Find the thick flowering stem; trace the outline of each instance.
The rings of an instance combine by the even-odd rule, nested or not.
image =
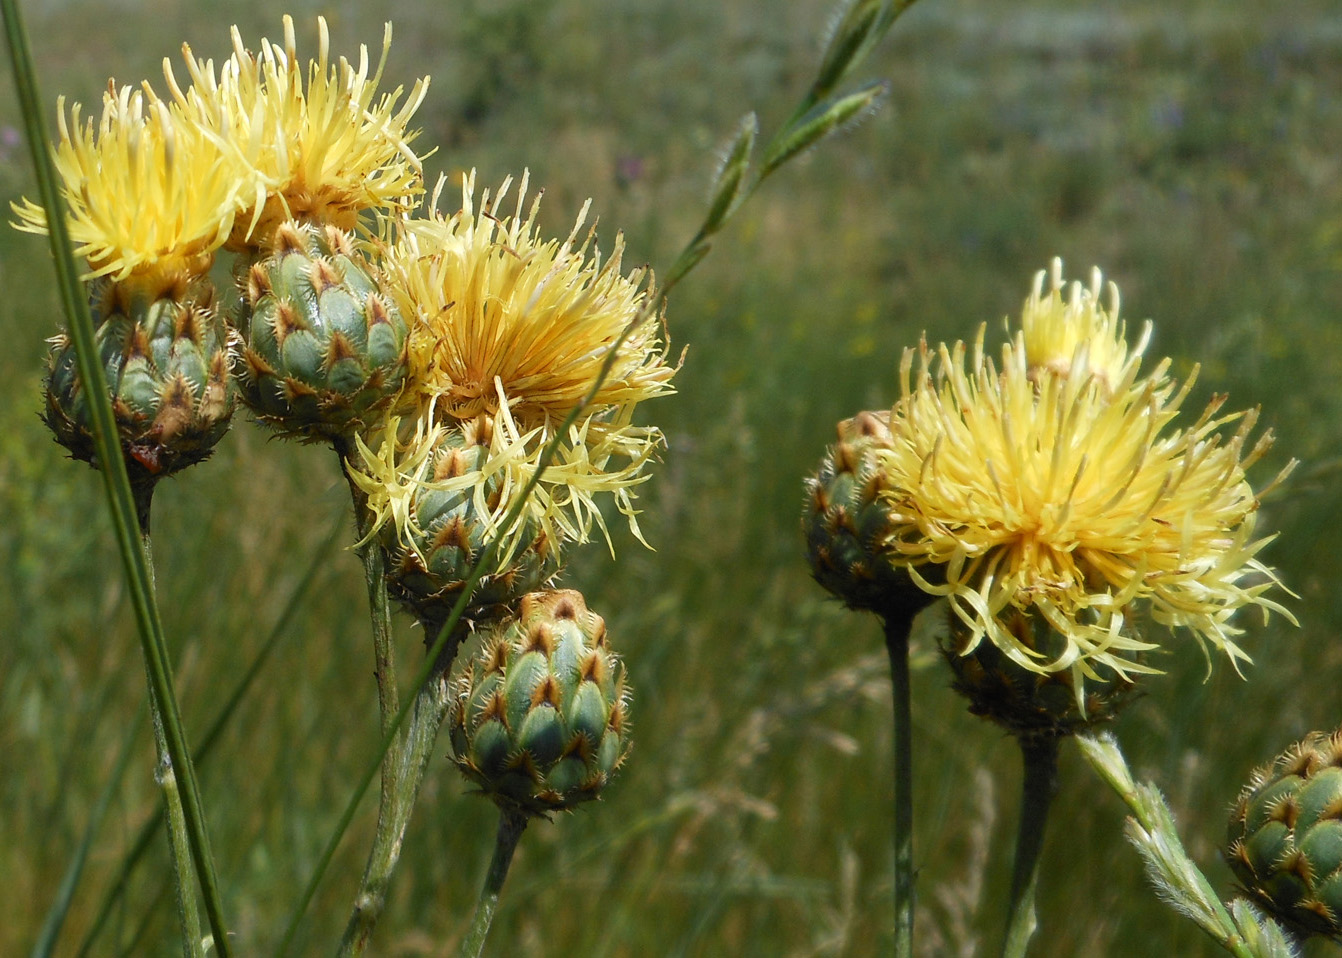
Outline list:
[[[358,894],[338,952],[341,957],[362,955],[385,906],[386,891],[400,855],[404,838],[434,745],[450,701],[448,673],[444,670],[436,674],[421,689],[414,704],[414,710],[405,733],[384,758],[382,800],[375,837]],[[384,720],[395,719],[394,711],[384,714]],[[395,763],[388,773],[394,755]]]
[[[1023,958],[1036,927],[1035,896],[1044,833],[1051,803],[1057,789],[1057,769],[1058,737],[1051,735],[1019,737],[1024,769],[1021,808],[1013,870],[1003,958]]]
[[[913,951],[914,897],[913,842],[911,698],[908,647],[908,641],[914,614],[893,612],[884,616],[886,644],[890,660],[893,695],[893,771],[894,777],[893,812],[894,876],[894,953],[897,958],[911,958]]]
[[[483,952],[484,944],[496,910],[499,897],[518,842],[528,822],[528,816],[517,810],[502,809],[494,852],[469,930],[459,952],[460,958],[479,958]]]

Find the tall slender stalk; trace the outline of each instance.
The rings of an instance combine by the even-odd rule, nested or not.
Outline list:
[[[168,667],[163,631],[136,525],[137,512],[121,450],[109,393],[98,353],[92,319],[76,267],[66,221],[66,206],[57,187],[54,166],[46,149],[47,137],[41,118],[40,100],[28,40],[15,0],[0,0],[0,6],[18,95],[42,204],[47,211],[48,236],[57,274],[57,287],[75,348],[79,374],[86,390],[98,463],[134,610],[153,695],[161,707],[165,744],[182,794],[184,822],[196,871],[219,958],[232,958],[199,790]]]
[[[481,891],[471,925],[459,951],[460,958],[480,958],[497,906],[498,900],[518,842],[529,820],[525,814],[515,810],[501,809],[495,847],[486,878]]]
[[[156,756],[155,779],[162,793],[168,828],[171,866],[184,958],[204,958],[203,938],[201,932],[200,907],[192,880],[194,869],[180,790],[167,746],[162,709],[155,693],[151,675],[148,680],[150,713],[152,719]],[[156,590],[151,531],[152,500],[156,482],[147,481],[132,485],[141,542],[152,589]]]
[[[1045,828],[1052,800],[1057,790],[1057,773],[1058,737],[1053,735],[1018,737],[1023,761],[1023,780],[1020,813],[1005,938],[1002,952],[1003,958],[1024,958],[1031,938],[1037,927],[1035,895]]]
[[[914,615],[904,612],[893,612],[883,617],[886,645],[891,667],[893,707],[893,777],[894,915],[894,953],[897,958],[912,958],[915,895],[913,866],[912,743],[911,697],[908,642]]]
[[[359,890],[338,951],[341,958],[362,955],[385,906],[386,893],[393,872],[399,860],[403,842],[436,740],[450,703],[448,672],[442,668],[420,691],[414,704],[414,712],[399,747],[386,753],[398,757],[397,766],[389,777],[384,763],[383,797],[373,844]]]

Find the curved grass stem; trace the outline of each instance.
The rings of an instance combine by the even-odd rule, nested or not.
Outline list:
[[[171,678],[161,620],[155,602],[147,563],[137,532],[137,511],[120,445],[119,436],[97,347],[94,326],[75,263],[65,212],[47,142],[29,44],[15,0],[0,0],[0,6],[20,105],[42,204],[47,213],[49,237],[57,275],[57,288],[75,348],[79,375],[86,391],[99,468],[133,606],[153,696],[161,707],[165,745],[181,792],[184,823],[191,850],[191,857],[213,935],[216,955],[231,958],[231,949],[200,796]]]
[[[1023,763],[1023,781],[1020,813],[1005,938],[1002,952],[1003,958],[1024,958],[1031,938],[1037,927],[1035,895],[1045,828],[1052,801],[1057,789],[1058,738],[1051,736],[1019,737]]]

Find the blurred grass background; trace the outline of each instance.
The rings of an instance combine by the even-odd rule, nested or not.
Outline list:
[[[514,956],[867,956],[889,947],[889,691],[878,621],[846,613],[807,578],[797,530],[802,477],[820,457],[838,419],[894,399],[899,353],[918,339],[959,339],[1018,310],[1034,272],[1058,254],[1078,279],[1095,263],[1120,285],[1128,319],[1157,321],[1152,354],[1173,356],[1180,375],[1202,363],[1196,399],[1229,391],[1233,409],[1259,405],[1280,442],[1256,472],[1260,485],[1293,455],[1305,461],[1286,488],[1263,505],[1261,529],[1282,531],[1266,555],[1296,592],[1300,628],[1246,616],[1255,664],[1244,680],[1179,636],[1116,729],[1136,769],[1166,789],[1194,857],[1228,891],[1218,852],[1227,807],[1248,771],[1309,730],[1342,722],[1342,605],[1338,483],[1342,407],[1342,13],[1331,0],[1290,3],[920,0],[862,71],[893,83],[883,111],[783,171],[744,212],[669,307],[673,339],[691,348],[674,397],[644,407],[670,438],[664,461],[641,497],[651,553],[621,532],[613,562],[594,544],[566,577],[606,619],[635,685],[635,755],[603,804],[528,830],[491,935],[490,954]],[[315,54],[315,14],[329,17],[335,53],[379,46],[383,18],[396,22],[391,80],[434,77],[420,120],[429,176],[477,167],[483,185],[530,167],[549,233],[565,233],[583,199],[592,195],[606,244],[623,228],[632,259],[665,267],[698,222],[717,149],[746,109],[758,109],[767,132],[786,116],[814,69],[829,3],[575,0],[342,3],[294,3],[301,55]],[[143,698],[144,678],[95,473],[64,458],[39,421],[39,368],[58,313],[42,241],[0,230],[0,333],[0,757],[0,955],[26,953]],[[201,777],[239,954],[269,950],[378,737],[359,563],[340,547],[327,554],[315,594]],[[212,461],[161,488],[155,521],[161,600],[187,723],[197,737],[281,610],[286,593],[348,503],[330,453],[272,442],[243,417]],[[935,615],[919,634],[914,682],[921,951],[929,956],[996,953],[1020,774],[1013,742],[964,713],[934,652]],[[1119,833],[1124,810],[1068,749],[1040,889],[1039,956],[1220,953],[1156,900]],[[27,12],[44,92],[95,104],[107,80],[154,79],[184,39],[201,56],[226,57],[231,22],[251,46],[282,31],[273,3],[45,0]],[[437,758],[373,947],[377,956],[453,955],[487,863],[496,814]],[[156,805],[150,740],[142,729],[133,766],[97,839],[59,954],[73,953],[129,840]],[[95,954],[176,954],[161,842],[131,884]],[[301,953],[329,954],[347,915],[376,811],[367,801],[303,927]],[[33,190],[8,73],[0,81],[0,191],[6,201]],[[414,666],[420,638],[402,621],[403,665]]]

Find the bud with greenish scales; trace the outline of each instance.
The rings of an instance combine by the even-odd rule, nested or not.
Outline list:
[[[432,452],[432,467],[426,483],[410,492],[408,521],[400,532],[394,522],[384,525],[380,534],[390,557],[386,576],[390,593],[417,616],[431,634],[448,617],[482,552],[494,537],[502,538],[492,564],[475,586],[465,617],[475,622],[508,616],[523,596],[545,587],[561,570],[561,553],[546,531],[525,510],[510,531],[497,528],[509,503],[502,498],[509,492],[503,470],[488,470],[494,426],[493,417],[482,415],[450,428]],[[475,474],[476,482],[451,488],[453,480]]]
[[[165,284],[116,283],[104,277],[89,284],[96,340],[131,482],[151,483],[208,457],[228,428],[236,397],[230,374],[230,335],[217,307],[215,290],[207,278],[182,274]],[[75,459],[97,464],[87,396],[79,376],[75,348],[65,333],[53,338],[45,389],[44,420]]]
[[[969,712],[995,722],[1019,738],[1058,737],[1076,734],[1112,720],[1120,709],[1136,697],[1136,684],[1130,676],[1091,669],[1083,675],[1084,693],[1078,701],[1079,678],[1071,668],[1041,674],[1014,661],[995,644],[984,639],[969,650],[971,632],[957,615],[948,614],[949,631],[941,641],[941,650],[954,675],[953,689],[970,700]],[[1043,618],[1016,611],[1002,617],[1006,625],[1022,646],[1044,654],[1043,662],[1055,658],[1064,643]]]
[[[347,436],[370,425],[398,394],[404,381],[407,326],[391,298],[382,292],[376,271],[349,234],[330,226],[322,227],[285,222],[276,231],[273,249],[265,258],[247,263],[241,280],[242,310],[237,324],[243,340],[239,368],[242,396],[260,419],[287,435],[311,438]]]
[[[881,615],[923,608],[936,598],[920,590],[905,570],[889,561],[895,554],[888,547],[893,524],[889,505],[879,497],[885,486],[878,455],[892,446],[888,411],[863,412],[838,424],[838,441],[827,452],[816,474],[806,480],[807,492],[802,519],[808,559],[817,582],[854,609],[873,611]]]
[[[597,797],[628,753],[627,721],[628,695],[622,666],[608,648],[603,618],[588,610],[581,594],[570,589],[531,594],[524,599],[517,619],[499,628],[457,684],[448,722],[454,758],[464,774],[504,810],[540,817]]]
[[[1314,732],[1253,773],[1236,801],[1230,820],[1225,856],[1235,874],[1255,903],[1301,936],[1342,937],[1342,729],[1332,733]]]

